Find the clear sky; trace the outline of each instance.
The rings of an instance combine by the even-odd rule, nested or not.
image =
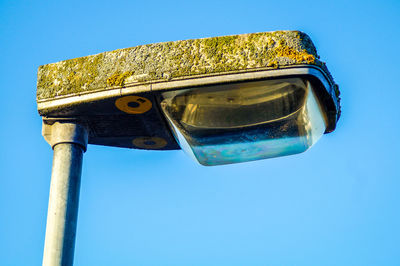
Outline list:
[[[41,135],[41,119],[37,113],[35,98],[37,69],[39,65],[116,49],[157,42],[277,30],[302,30],[310,36],[341,89],[342,95],[342,116],[334,133],[325,136],[310,150],[298,155],[226,166],[206,167],[198,165],[181,151],[155,152],[95,146],[89,146],[84,161],[74,265],[400,265],[400,213],[400,135],[400,84],[400,1],[265,1],[208,1],[36,1],[0,0],[0,70],[1,84],[0,111],[2,115],[0,135],[0,265],[41,265],[53,152]]]

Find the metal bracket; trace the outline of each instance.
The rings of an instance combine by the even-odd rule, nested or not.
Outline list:
[[[48,121],[43,121],[42,128],[42,134],[45,139],[54,150],[55,145],[62,143],[72,143],[80,145],[85,152],[87,148],[88,138],[88,131],[87,126],[83,124],[76,121],[57,121],[52,123],[46,122]]]

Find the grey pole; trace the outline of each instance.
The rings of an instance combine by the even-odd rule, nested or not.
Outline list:
[[[73,265],[75,238],[76,234],[77,218],[79,201],[80,181],[81,175],[83,154],[86,150],[88,135],[88,131],[84,126],[74,122],[55,122],[53,125],[43,124],[43,134],[45,138],[54,150],[49,202],[47,219],[46,232],[43,261],[43,266],[68,266]]]

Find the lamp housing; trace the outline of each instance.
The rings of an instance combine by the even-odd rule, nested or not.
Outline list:
[[[39,114],[43,117],[44,129],[56,121],[76,121],[85,125],[89,130],[88,144],[152,150],[172,150],[181,148],[203,165],[216,165],[241,162],[293,154],[305,151],[315,143],[322,135],[333,131],[340,116],[340,101],[338,88],[324,63],[320,61],[314,45],[306,34],[298,31],[277,31],[143,45],[59,62],[39,67],[37,98]]]

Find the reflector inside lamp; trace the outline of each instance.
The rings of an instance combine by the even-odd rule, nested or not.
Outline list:
[[[301,153],[313,145],[323,134],[326,128],[326,116],[315,94],[310,82],[301,78],[287,78],[282,79],[246,82],[165,92],[162,95],[161,107],[181,148],[201,164],[209,166],[242,162]]]

